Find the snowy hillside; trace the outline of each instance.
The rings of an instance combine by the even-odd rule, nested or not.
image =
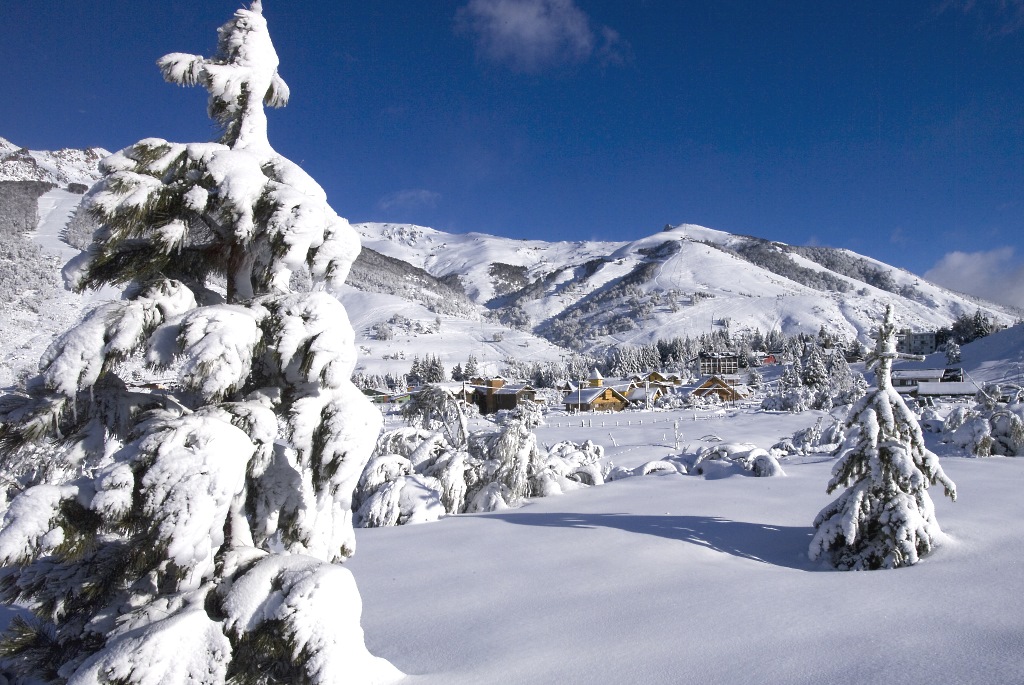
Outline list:
[[[619,343],[644,344],[677,336],[693,336],[726,326],[734,333],[748,329],[817,332],[820,327],[864,340],[886,305],[892,302],[901,325],[917,330],[933,330],[950,324],[957,316],[979,309],[1007,325],[1015,321],[1021,313],[935,286],[908,272],[846,250],[795,247],[685,224],[633,242],[548,243],[541,241],[520,241],[481,234],[453,235],[417,226],[368,223],[357,226],[366,246],[443,278],[459,278],[471,300],[494,311],[504,321],[531,330],[566,348],[597,351]]]
[[[92,294],[84,298],[64,290],[60,272],[62,265],[80,252],[65,242],[67,228],[82,200],[84,190],[99,178],[98,162],[109,153],[102,149],[46,151],[27,151],[0,137],[0,236],[4,240],[5,259],[0,270],[0,334],[3,340],[3,353],[0,357],[0,387],[8,386],[19,376],[34,371],[41,355],[57,334],[79,320],[83,307],[104,294]],[[67,189],[70,184],[79,184],[73,193]]]
[[[478,359],[480,372],[486,374],[499,374],[509,358],[529,362],[557,361],[566,351],[546,340],[526,332],[514,330],[479,316],[473,318],[434,313],[420,304],[392,295],[361,291],[346,285],[341,296],[356,335],[359,354],[355,372],[369,375],[400,374],[408,372],[414,356],[432,355],[438,357],[447,371],[458,364],[464,366],[471,355]],[[373,327],[383,322],[394,336],[385,340],[378,339]]]
[[[968,379],[978,384],[1014,384],[1024,387],[1024,324],[1019,324],[962,346],[960,366],[968,373]],[[903,362],[899,368],[939,368],[947,366],[944,353],[936,353],[928,356],[923,362]]]
[[[0,137],[0,181],[39,181],[51,183],[63,187],[73,183],[91,186],[99,177],[97,169],[98,162],[111,153],[101,148],[75,149],[64,149],[56,151],[31,151],[20,147]]]
[[[413,355],[437,355],[448,369],[474,354],[488,373],[500,372],[506,360],[557,361],[573,350],[598,353],[615,344],[639,344],[728,328],[734,335],[750,329],[817,332],[820,327],[866,340],[887,302],[894,304],[901,326],[931,331],[977,309],[1011,325],[1022,313],[939,288],[910,273],[844,250],[793,247],[686,224],[631,242],[553,242],[516,240],[478,233],[452,234],[413,225],[367,223],[355,225],[365,249],[353,267],[343,299],[353,320],[362,352],[358,371],[369,374],[407,372]],[[58,267],[85,245],[93,227],[74,214],[81,196],[66,190],[66,183],[92,185],[103,150],[26,151],[0,138],[0,186],[8,186],[6,211],[12,241],[30,251],[15,259],[19,271],[6,280],[17,292],[6,292],[0,326],[8,334],[0,369],[0,384],[5,385],[35,362],[47,342],[80,312],[83,300],[62,290]],[[378,339],[381,325],[393,329],[392,340]],[[31,247],[20,240],[35,226]]]

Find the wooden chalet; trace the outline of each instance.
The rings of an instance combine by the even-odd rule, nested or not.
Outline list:
[[[941,382],[944,371],[943,369],[918,369],[894,369],[891,373],[891,382],[893,387],[897,389],[906,388],[915,388],[920,382]]]
[[[678,385],[682,385],[682,377],[678,374],[674,374],[670,373],[664,374],[658,371],[652,371],[645,374],[636,374],[629,379],[636,385],[641,387],[645,382],[665,386]]]
[[[555,383],[555,389],[564,395],[565,394],[574,391],[578,389],[577,385],[570,380],[561,380]]]
[[[654,383],[645,383],[647,384],[637,385],[629,389],[624,395],[630,403],[636,406],[646,407],[652,405],[666,393],[665,386]]]
[[[496,398],[496,407],[498,411],[516,408],[520,402],[525,400],[536,401],[536,390],[528,384],[506,384],[491,395]]]
[[[392,394],[389,390],[385,390],[376,388],[362,388],[361,392],[369,398],[374,404],[385,404],[390,402]]]
[[[522,400],[536,401],[536,390],[528,384],[510,384],[507,379],[500,376],[488,379],[476,378],[470,384],[471,392],[466,400],[475,403],[482,414],[491,414],[501,410],[515,409]]]
[[[745,399],[751,395],[750,388],[736,380],[718,375],[712,375],[701,384],[692,390],[690,394],[691,398],[708,399],[712,397],[716,397],[723,402],[739,401]]]
[[[573,412],[608,411],[621,411],[627,408],[629,401],[622,393],[611,387],[598,386],[578,389],[566,395],[563,401],[566,411]]]

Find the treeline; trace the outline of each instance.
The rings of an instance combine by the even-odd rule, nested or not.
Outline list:
[[[892,276],[891,270],[879,267],[864,258],[853,255],[843,250],[825,247],[780,245],[760,238],[749,237],[737,246],[728,247],[712,242],[704,242],[709,246],[734,255],[784,278],[821,291],[848,292],[853,289],[850,283],[839,276],[859,281],[873,287],[911,299],[920,300],[923,295],[911,285],[899,285]],[[827,271],[819,271],[802,266],[792,259],[791,254],[796,254],[824,267]]]
[[[0,185],[0,236],[19,236],[24,233],[35,230],[38,222],[38,201],[41,196],[56,186],[51,183],[36,181],[2,181]]]
[[[0,309],[21,308],[39,312],[43,302],[53,295],[61,285],[60,268],[63,262],[57,257],[45,254],[39,245],[27,235],[36,229],[38,221],[38,198],[55,186],[50,183],[34,181],[0,182]]]
[[[936,340],[939,345],[952,341],[962,345],[987,336],[1003,328],[995,318],[986,317],[979,308],[972,316],[961,312],[949,327],[940,328],[936,334]]]
[[[396,296],[419,303],[432,312],[464,318],[475,316],[478,310],[461,289],[457,279],[438,279],[427,272],[403,261],[384,255],[364,246],[352,266],[346,283],[360,290]]]

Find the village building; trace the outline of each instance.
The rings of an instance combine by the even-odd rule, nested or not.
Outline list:
[[[944,369],[893,369],[891,376],[891,382],[893,387],[902,392],[909,392],[917,387],[918,383],[923,382],[941,382]]]
[[[909,368],[905,369],[893,369],[891,376],[891,382],[893,387],[902,394],[914,394],[921,384],[943,384],[963,382],[963,370],[959,368],[930,368],[926,369],[918,368]]]
[[[749,397],[752,393],[749,387],[742,383],[736,378],[716,374],[711,376],[690,392],[690,397],[705,400],[715,397],[722,402],[733,402],[743,400]]]
[[[571,412],[610,411],[623,411],[629,405],[629,401],[622,393],[611,387],[598,386],[583,388],[569,393],[563,401],[566,411]]]
[[[392,395],[390,391],[374,388],[362,388],[362,393],[368,397],[374,404],[384,404],[389,403]]]
[[[515,409],[522,400],[536,401],[536,390],[528,384],[514,384],[500,376],[487,379],[481,378],[474,378],[467,387],[467,393],[464,399],[476,405],[479,409],[481,414],[492,414],[498,411]]]
[[[650,407],[666,393],[665,386],[653,383],[646,383],[648,384],[637,385],[629,389],[624,395],[633,406]]]
[[[595,367],[588,376],[587,385],[570,392],[562,400],[567,412],[613,411],[621,411],[627,408],[629,401],[620,389],[604,385],[604,378],[600,371]]]
[[[980,388],[973,382],[953,381],[955,382],[922,382],[918,384],[914,390],[913,395],[919,399],[926,400],[942,397],[945,398],[970,398],[975,396],[978,392]]]
[[[739,373],[740,356],[735,354],[702,353],[694,360],[690,360],[691,366],[695,360],[699,375],[703,376],[710,375],[725,375]]]
[[[496,398],[494,405],[497,411],[515,409],[522,401],[529,401],[533,402],[537,401],[536,396],[536,391],[530,384],[507,384],[488,397]],[[489,411],[481,413],[493,413]]]
[[[629,379],[637,386],[642,385],[646,382],[650,383],[654,383],[665,386],[678,385],[682,384],[682,378],[679,374],[665,373],[664,374],[658,371],[652,371],[645,374],[636,374]]]
[[[926,355],[934,353],[937,349],[937,336],[936,332],[913,332],[909,329],[905,329],[896,334],[897,351],[908,354]]]

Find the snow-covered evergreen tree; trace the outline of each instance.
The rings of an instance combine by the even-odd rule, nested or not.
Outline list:
[[[950,340],[946,343],[945,352],[946,365],[953,365],[961,362],[961,349],[959,344],[954,340]]]
[[[803,383],[803,366],[799,358],[795,358],[793,364],[787,367],[780,379],[780,385],[782,389],[787,390],[798,389],[802,387]]]
[[[844,570],[891,568],[913,564],[932,549],[941,533],[927,489],[930,484],[941,483],[947,496],[956,500],[955,485],[944,473],[936,456],[926,448],[919,423],[891,384],[891,365],[899,355],[896,350],[896,328],[892,308],[888,305],[877,335],[875,349],[867,361],[875,368],[876,388],[858,401],[850,411],[846,425],[846,438],[826,491],[830,493],[841,487],[847,488],[843,494],[819,513],[814,522],[815,532],[808,551],[811,559],[823,557],[835,567]]]
[[[75,288],[125,284],[123,300],[102,305],[53,343],[41,361],[40,374],[26,388],[0,402],[3,465],[27,486],[12,500],[0,531],[0,562],[8,569],[0,584],[3,599],[28,605],[35,617],[14,622],[3,640],[4,666],[25,679],[74,683],[387,682],[402,676],[392,665],[369,654],[362,641],[360,596],[348,570],[334,564],[355,551],[350,498],[380,428],[381,416],[349,380],[355,363],[354,337],[344,309],[329,291],[343,282],[360,248],[355,231],[331,209],[316,181],[269,146],[264,105],[284,106],[289,96],[258,0],[221,27],[214,58],[174,53],[158,61],[166,80],[183,85],[203,85],[209,92],[209,113],[224,131],[218,143],[179,144],[153,138],[140,141],[102,162],[103,178],[90,193],[91,208],[101,223],[90,249],[69,273]],[[177,372],[177,380],[158,390],[132,386],[119,372],[126,359]],[[30,471],[28,459],[46,461],[46,468]],[[302,281],[313,290],[292,291]]]
[[[826,368],[825,357],[821,347],[816,344],[811,344],[803,370],[801,380],[803,385],[815,391],[825,388],[828,383],[829,375]]]

